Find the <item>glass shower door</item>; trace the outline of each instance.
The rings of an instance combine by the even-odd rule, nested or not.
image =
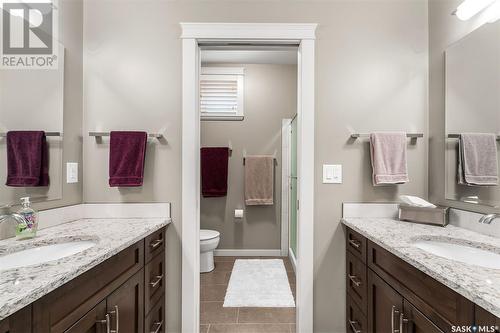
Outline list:
[[[291,157],[290,166],[290,203],[289,205],[290,209],[289,214],[290,218],[289,225],[289,238],[290,248],[293,253],[293,255],[296,259],[297,247],[297,187],[298,183],[297,174],[297,117],[294,117],[291,123],[291,150],[290,159]]]

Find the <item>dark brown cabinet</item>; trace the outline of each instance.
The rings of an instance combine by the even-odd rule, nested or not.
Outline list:
[[[489,329],[500,324],[500,319],[494,316],[436,280],[354,231],[347,228],[346,237],[346,276],[347,298],[346,324],[347,332],[358,333],[438,333],[459,331],[456,326],[471,328],[475,325],[488,326]]]
[[[18,311],[14,314],[4,320],[0,321],[0,333],[25,333],[31,331],[31,307],[29,306]]]
[[[491,332],[500,333],[500,318],[496,317],[482,308],[478,306],[476,306],[475,311],[476,325],[481,326],[482,326],[484,331],[489,332]]]
[[[443,333],[443,331],[436,327],[433,322],[423,315],[419,310],[415,308],[412,304],[405,300],[404,303],[404,312],[402,317],[400,317],[399,322],[401,333]]]
[[[110,330],[122,333],[142,333],[144,329],[144,272],[142,269],[120,287],[107,297],[107,312],[110,316]]]
[[[105,333],[107,325],[109,325],[110,321],[109,315],[106,312],[106,303],[107,302],[103,301],[96,306],[77,322],[67,330],[66,329],[65,333]]]
[[[0,333],[108,333],[113,332],[126,333],[161,332],[164,326],[165,314],[164,300],[166,275],[165,268],[165,227],[134,244],[41,298],[30,305],[0,322]]]
[[[397,329],[400,315],[403,309],[403,297],[374,273],[371,271],[368,272],[368,332],[393,332]]]

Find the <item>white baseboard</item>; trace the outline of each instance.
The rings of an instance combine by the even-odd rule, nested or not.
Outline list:
[[[295,273],[296,271],[296,266],[297,264],[295,256],[291,248],[290,248],[288,252],[288,256],[289,258],[294,271]]]
[[[217,249],[213,252],[215,256],[281,256],[281,250],[279,249],[224,249]]]

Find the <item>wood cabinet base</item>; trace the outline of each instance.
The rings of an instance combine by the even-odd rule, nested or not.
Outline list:
[[[160,322],[164,325],[164,300],[166,275],[165,270],[165,227],[119,253],[48,294],[37,301],[0,322],[0,333],[79,333],[102,332],[137,333],[161,331],[158,327]],[[155,284],[153,278],[158,279],[161,275],[161,280]]]
[[[457,327],[470,327],[480,325],[489,327],[500,326],[500,319],[494,316],[457,293],[396,256],[355,232],[347,227],[346,238],[347,249],[346,256],[346,280],[347,296],[346,331],[353,333],[428,333],[461,332]]]

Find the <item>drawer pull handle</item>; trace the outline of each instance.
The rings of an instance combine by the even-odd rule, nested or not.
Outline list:
[[[114,314],[115,316],[115,326],[116,330],[110,330],[110,325],[108,325],[108,328],[109,332],[107,333],[119,333],[119,309],[117,305],[115,305],[114,308],[115,310],[110,311],[110,314]],[[107,315],[107,319],[109,319],[109,315]]]
[[[392,306],[391,315],[391,333],[400,333],[400,331],[399,330],[394,328],[395,326],[394,324],[395,316],[399,314],[400,312],[401,311],[397,310],[395,306]]]
[[[404,316],[402,312],[400,315],[399,332],[399,333],[403,333],[403,325],[408,323],[409,321],[408,319],[404,318]]]
[[[163,321],[161,321],[153,323],[153,327],[157,326],[156,327],[156,329],[153,328],[150,332],[151,333],[159,333],[163,325]]]
[[[362,282],[357,280],[357,276],[348,274],[348,276],[351,281],[356,287],[360,287],[361,283]]]
[[[361,245],[361,243],[357,241],[350,239],[349,238],[349,243],[356,248],[359,249]]]
[[[160,283],[163,278],[163,275],[157,275],[156,277],[156,281],[154,281],[150,282],[150,286],[153,288],[154,288]]]
[[[101,320],[97,320],[96,323],[99,324],[105,324],[106,326],[106,333],[111,333],[110,326],[110,318],[109,314],[106,314],[105,319]]]
[[[153,249],[157,248],[159,246],[163,243],[163,239],[158,239],[150,243],[150,247]]]
[[[361,330],[357,330],[355,325],[356,325],[359,323],[356,321],[349,320],[349,323],[351,328],[353,332],[354,333],[359,333],[363,332]]]

